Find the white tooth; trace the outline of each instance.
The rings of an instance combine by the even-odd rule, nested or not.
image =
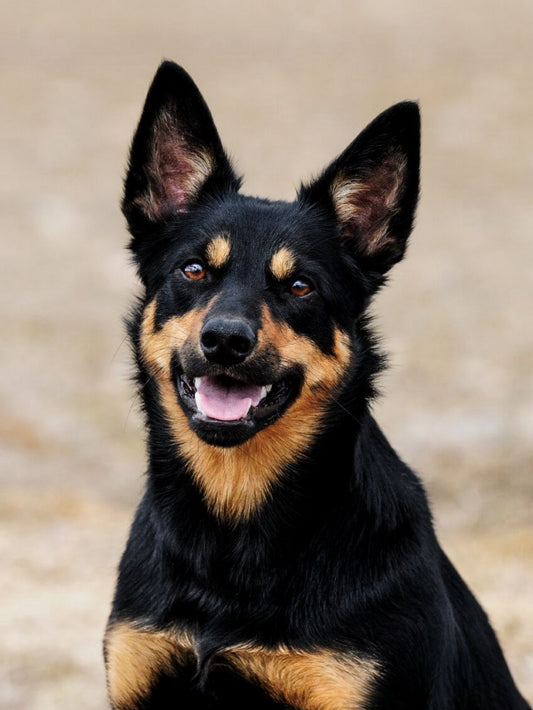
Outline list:
[[[194,386],[197,391],[199,387],[201,382],[201,378],[200,377],[196,377],[195,379],[194,377]]]
[[[264,389],[265,389],[267,394],[271,391],[272,387],[272,384],[268,384],[270,385],[266,385]]]
[[[260,396],[260,401],[266,397],[268,393],[267,389],[264,385],[261,389]]]
[[[200,396],[197,391],[195,394],[195,400],[197,407],[198,411],[203,414],[205,414],[205,413],[202,408],[201,404],[201,400]]]

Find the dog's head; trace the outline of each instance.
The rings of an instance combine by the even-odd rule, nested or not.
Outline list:
[[[353,378],[362,354],[356,326],[372,294],[383,283],[385,273],[402,258],[413,221],[418,192],[419,148],[419,115],[416,103],[397,104],[376,118],[316,180],[302,187],[294,203],[274,202],[240,195],[240,183],[223,149],[210,113],[192,79],[177,65],[165,61],[153,81],[132,146],[122,206],[133,238],[131,245],[146,292],[134,332],[139,362],[156,390],[181,452],[190,459],[203,443],[212,448],[244,447],[256,440],[263,459],[269,455],[281,463],[306,450],[340,393]]]

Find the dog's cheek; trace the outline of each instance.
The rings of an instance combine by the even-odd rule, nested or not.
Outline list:
[[[328,410],[334,408],[337,395],[344,380],[352,359],[349,337],[339,329],[335,329],[333,351],[331,355],[324,354],[312,341],[300,336],[289,342],[282,350],[283,359],[294,363],[298,362],[304,372],[304,380],[300,395],[278,423],[283,432],[287,446],[293,453],[294,460],[300,456],[320,432],[324,424]]]
[[[313,345],[307,348],[304,364],[305,370],[304,391],[308,390],[310,394],[319,393],[320,399],[327,398],[335,393],[346,374],[352,358],[349,335],[338,328],[334,329],[334,343],[332,355],[326,355],[317,347]]]
[[[311,399],[316,403],[324,404],[328,397],[334,394],[349,368],[352,358],[352,352],[349,335],[337,326],[333,328],[333,344],[330,352],[326,352],[310,337],[295,332],[289,325],[275,321],[266,306],[263,310],[263,319],[260,340],[275,347],[282,366],[289,367],[296,365],[300,367],[304,373],[304,382],[299,400],[296,403]],[[312,407],[313,411],[317,409],[316,405]]]
[[[159,381],[169,382],[171,377],[171,363],[174,355],[183,352],[187,344],[198,342],[202,322],[207,308],[194,309],[181,316],[172,316],[158,327],[156,325],[157,299],[153,299],[146,307],[142,319],[140,334],[140,349],[141,357],[149,372],[153,376]]]

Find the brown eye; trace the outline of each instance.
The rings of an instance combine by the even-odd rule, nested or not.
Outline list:
[[[297,297],[302,297],[308,295],[313,289],[312,285],[308,282],[303,279],[296,279],[291,285],[290,290],[292,294]]]
[[[206,270],[203,265],[199,262],[194,261],[186,264],[182,267],[182,272],[188,279],[193,280],[200,280],[206,277]]]

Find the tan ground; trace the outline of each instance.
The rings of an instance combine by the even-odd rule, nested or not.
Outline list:
[[[4,3],[0,27],[1,77],[2,297],[1,400],[2,462],[0,614],[2,618],[0,705],[11,710],[93,710],[106,707],[100,645],[113,585],[114,571],[142,483],[143,437],[128,380],[129,357],[120,320],[136,284],[124,247],[126,236],[118,205],[127,148],[151,76],[163,55],[179,61],[194,75],[210,103],[225,142],[248,177],[248,191],[289,198],[300,177],[316,173],[372,116],[399,99],[418,98],[423,110],[423,195],[408,260],[395,270],[391,288],[378,299],[376,309],[393,366],[381,382],[387,395],[375,409],[396,448],[422,475],[430,491],[441,540],[491,615],[517,680],[528,698],[533,700],[533,525],[532,521],[533,333],[531,326],[533,100],[531,88],[533,4],[525,0],[441,3],[404,0],[225,2],[115,2],[65,3],[58,0]]]

